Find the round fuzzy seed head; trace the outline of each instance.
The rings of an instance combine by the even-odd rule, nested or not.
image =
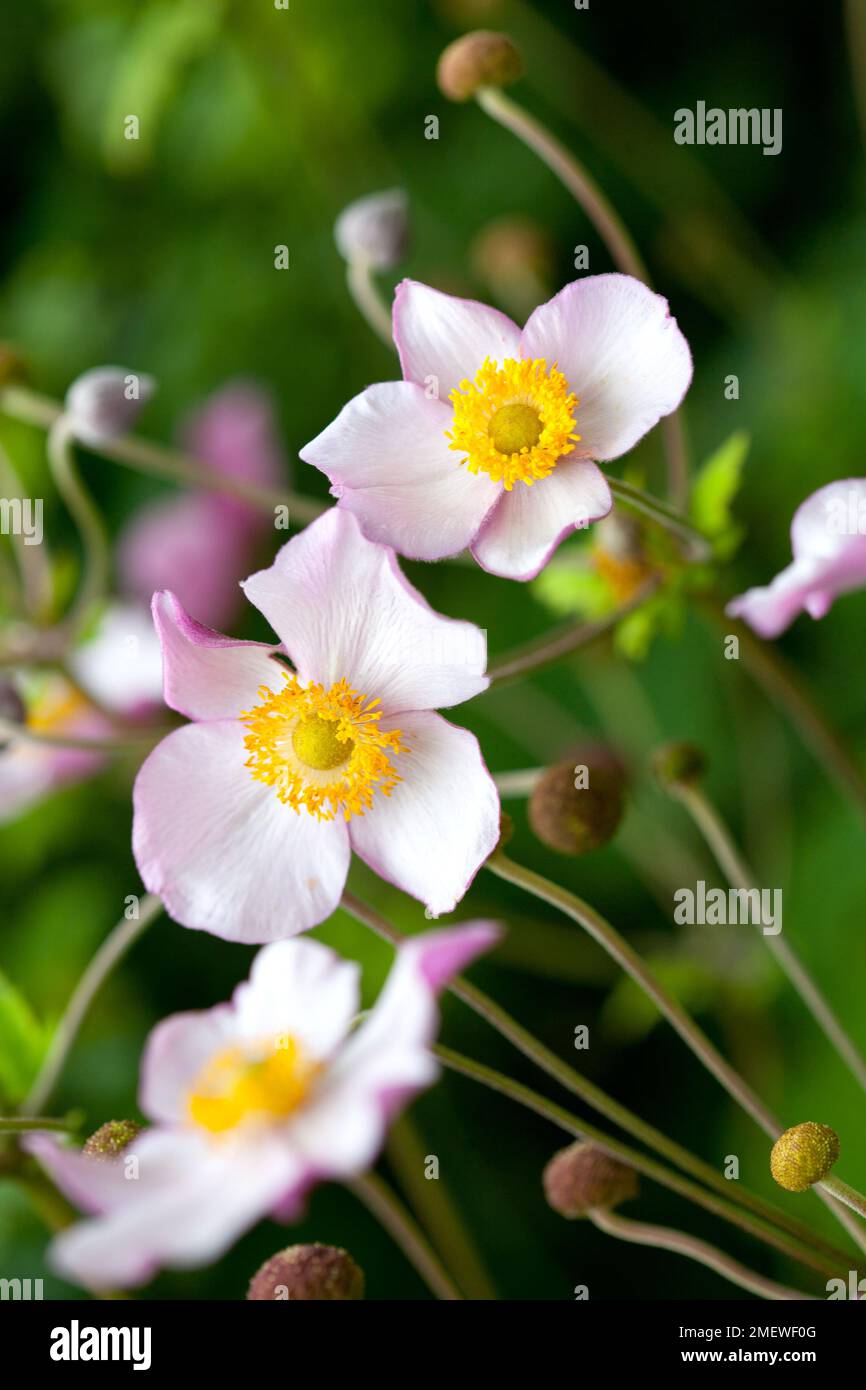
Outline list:
[[[473,97],[480,88],[488,86],[504,86],[516,81],[523,73],[523,64],[520,54],[511,39],[504,34],[491,31],[478,30],[458,38],[443,51],[437,66],[437,82],[444,95],[454,101],[463,102]]]
[[[583,1217],[591,1210],[597,1208],[612,1208],[638,1195],[639,1185],[637,1173],[631,1168],[611,1157],[589,1142],[579,1141],[557,1152],[544,1168],[543,1183],[547,1203],[564,1218],[575,1219]]]
[[[322,1244],[315,1243],[289,1247],[268,1259],[252,1278],[247,1295],[249,1301],[308,1301],[363,1300],[365,1279],[363,1272],[345,1250]]]
[[[625,775],[621,766],[608,749],[588,748],[579,751],[572,758],[557,764],[545,771],[530,796],[528,807],[529,818],[533,831],[542,842],[551,848],[565,854],[581,855],[599,848],[609,841],[618,827],[624,808]]]
[[[122,1152],[142,1130],[142,1126],[136,1122],[127,1120],[105,1122],[83,1145],[83,1154],[99,1159],[112,1159]]]
[[[673,741],[657,749],[652,756],[652,767],[656,777],[665,789],[694,785],[701,780],[706,770],[706,758],[700,748],[688,741]]]
[[[775,1143],[771,1152],[770,1165],[772,1176],[781,1187],[791,1192],[803,1192],[824,1178],[830,1171],[838,1159],[840,1151],[839,1138],[832,1129],[820,1123],[806,1122],[786,1130]]]

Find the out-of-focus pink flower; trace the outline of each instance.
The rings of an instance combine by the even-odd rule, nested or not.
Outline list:
[[[791,528],[793,562],[777,575],[769,586],[752,588],[729,603],[726,610],[730,616],[742,618],[763,638],[773,638],[782,633],[803,610],[816,620],[824,617],[835,599],[842,594],[866,586],[866,478],[834,481],[819,489],[805,500],[795,513]]]
[[[162,693],[162,654],[148,610],[139,604],[112,604],[107,607],[93,635],[72,653],[69,664],[75,683],[60,675],[38,676],[23,683],[21,691],[25,730],[54,738],[109,739],[117,734],[104,710],[130,720],[145,718],[160,706]],[[54,746],[15,736],[0,751],[0,823],[17,818],[57,788],[92,777],[104,766],[105,756],[101,751]]]
[[[353,516],[334,507],[284,546],[272,566],[244,581],[244,591],[278,634],[282,647],[229,639],[193,621],[172,593],[155,594],[153,612],[163,647],[166,703],[193,722],[167,736],[143,763],[134,790],[133,850],[143,881],[179,923],[230,939],[259,943],[305,931],[331,915],[342,893],[352,848],[377,872],[440,913],[451,911],[499,839],[499,800],[474,736],[432,711],[460,703],[487,687],[484,634],[472,624],[440,617],[403,577],[391,550],[367,541]],[[287,653],[294,673],[278,658]]]
[[[273,515],[245,501],[219,492],[194,490],[160,500],[141,510],[126,527],[118,546],[118,569],[125,591],[147,603],[156,589],[171,589],[200,620],[214,627],[229,623],[237,610],[240,598],[239,581],[254,560],[256,545],[273,525]],[[237,383],[217,392],[182,430],[183,445],[192,457],[215,474],[276,489],[284,475],[284,460],[277,441],[272,407],[266,394],[253,384]]]
[[[497,941],[498,929],[491,923],[479,922],[421,935],[404,944],[376,1005],[358,1028],[351,1027],[360,1007],[358,966],[312,940],[273,943],[257,954],[249,980],[237,989],[231,1002],[204,1012],[174,1015],[152,1032],[142,1064],[140,1107],[153,1126],[136,1137],[116,1159],[98,1159],[65,1147],[49,1134],[32,1135],[26,1143],[67,1196],[94,1218],[66,1230],[52,1245],[53,1263],[61,1274],[90,1289],[143,1284],[161,1267],[192,1267],[217,1259],[241,1233],[267,1214],[286,1222],[300,1217],[308,1191],[321,1180],[344,1180],[366,1171],[376,1159],[392,1117],[439,1074],[431,1048],[438,1025],[437,995],[458,972]]]
[[[396,291],[392,322],[405,380],[371,386],[346,405],[335,421],[301,451],[301,457],[328,475],[340,506],[358,517],[367,536],[415,559],[437,560],[470,546],[477,561],[492,573],[519,580],[534,578],[566,535],[606,515],[612,506],[609,486],[594,460],[613,460],[629,450],[658,420],[677,408],[692,378],[690,350],[664,300],[631,276],[608,274],[577,280],[532,313],[522,332],[506,315],[479,303],[457,299],[415,282],[403,281]]]

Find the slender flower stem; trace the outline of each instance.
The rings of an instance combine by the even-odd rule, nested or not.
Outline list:
[[[379,292],[373,279],[372,268],[366,260],[355,259],[347,263],[347,283],[351,297],[365,320],[373,331],[388,348],[394,349],[391,315]]]
[[[425,1174],[426,1157],[422,1141],[409,1115],[405,1113],[393,1121],[386,1144],[386,1155],[414,1209],[430,1234],[431,1241],[442,1254],[446,1267],[454,1271],[455,1279],[467,1298],[474,1301],[492,1301],[498,1297],[442,1177],[430,1182]]]
[[[648,1178],[734,1224],[789,1256],[825,1274],[836,1274],[839,1267],[814,1248],[792,1240],[761,1219],[749,1216],[730,1201],[716,1196],[649,1157],[614,1138],[515,1080],[441,1045],[437,1045],[433,1050],[446,1067],[513,1100],[549,1121],[573,1137],[590,1141],[610,1155],[627,1164]],[[841,1267],[846,1268],[851,1256],[837,1254],[833,1259],[841,1259]]]
[[[534,768],[494,774],[494,780],[501,799],[514,799],[525,798],[531,795],[544,772],[543,768]]]
[[[791,723],[818,762],[856,806],[862,816],[866,819],[866,779],[854,761],[850,751],[835,732],[796,672],[792,669],[772,644],[760,641],[743,625],[727,617],[721,604],[716,601],[706,600],[700,606],[720,632],[737,636],[745,667],[764,690],[768,697]]]
[[[75,1126],[66,1120],[57,1118],[12,1116],[14,1117],[0,1117],[0,1134],[40,1131],[45,1130],[63,1132],[72,1132]]]
[[[211,470],[178,452],[132,435],[128,435],[103,443],[92,451],[114,462],[139,472],[168,479],[182,485],[224,493],[269,512],[278,506],[287,506],[292,517],[304,523],[313,520],[327,509],[326,505],[285,490],[276,491]],[[0,390],[0,412],[27,423],[50,430],[63,414],[62,405],[23,387],[10,385]]]
[[[848,1258],[801,1223],[750,1192],[739,1183],[733,1185],[714,1168],[631,1112],[555,1055],[497,1004],[475,986],[459,976],[448,985],[449,992],[470,1008],[539,1068],[615,1125],[724,1197],[729,1204],[737,1203],[763,1220],[784,1229],[797,1239],[820,1248],[834,1260]],[[394,946],[400,946],[408,939],[379,913],[350,893],[344,892],[342,907],[357,920]]]
[[[627,1219],[612,1210],[599,1208],[588,1212],[589,1218],[599,1229],[612,1236],[630,1243],[671,1251],[710,1268],[734,1284],[762,1298],[770,1300],[813,1300],[815,1296],[777,1283],[760,1275],[705,1241],[671,1228]]]
[[[579,923],[630,976],[655,1004],[696,1056],[754,1121],[774,1140],[783,1132],[783,1126],[757,1095],[722,1056],[686,1011],[667,992],[642,959],[604,918],[582,899],[508,858],[501,850],[497,850],[484,865],[500,877],[555,907]],[[866,1234],[833,1197],[819,1191],[821,1198],[861,1248],[866,1253]]]
[[[834,1175],[829,1173],[819,1184],[822,1189],[856,1212],[862,1217],[866,1218],[866,1198],[855,1189]]]
[[[863,1089],[866,1090],[866,1062],[856,1044],[844,1028],[827,1000],[813,980],[795,952],[781,934],[767,935],[761,932],[763,939],[788,979],[831,1043]],[[688,810],[731,885],[747,893],[756,891],[755,876],[743,859],[718,811],[700,787],[679,785],[669,790]]]
[[[726,1061],[678,1002],[671,997],[640,957],[611,924],[582,899],[512,860],[498,849],[485,866],[499,877],[557,908],[577,922],[593,937],[656,1005],[701,1062],[769,1137],[775,1140],[784,1129],[756,1094]]]
[[[575,156],[534,117],[496,87],[486,87],[477,92],[477,102],[490,117],[512,133],[541,158],[575,199],[599,234],[617,269],[650,285],[650,277],[635,244],[623,222],[600,188]],[[666,418],[663,435],[667,463],[669,492],[672,500],[678,507],[684,504],[688,494],[688,467],[680,420],[674,415]]]
[[[507,129],[538,155],[557,177],[584,211],[602,239],[618,269],[642,281],[647,281],[647,272],[636,246],[623,222],[600,188],[572,153],[534,117],[496,87],[485,87],[477,92],[477,102],[491,118]]]
[[[381,1178],[372,1172],[362,1177],[352,1180],[346,1184],[388,1232],[438,1300],[457,1301],[463,1298],[407,1210]]]
[[[641,513],[655,524],[671,533],[683,547],[685,558],[692,562],[704,562],[710,559],[713,549],[707,540],[678,509],[667,505],[651,495],[618,478],[608,477],[607,481],[614,497],[624,506]]]
[[[78,592],[65,620],[65,625],[75,637],[87,620],[94,603],[103,597],[107,588],[110,568],[110,548],[101,514],[81,481],[74,456],[74,437],[66,417],[60,416],[50,428],[47,445],[50,467],[57,488],[79,531],[83,553],[83,570]]]
[[[29,1117],[42,1108],[54,1089],[89,1008],[99,990],[113,969],[163,909],[162,901],[154,895],[147,895],[140,900],[138,917],[133,919],[121,918],[103,942],[80,979],[56,1030],[41,1069],[22,1108],[22,1114]]]
[[[645,603],[659,587],[660,579],[656,576],[646,582],[629,600],[599,620],[577,625],[570,623],[559,627],[554,631],[520,646],[495,661],[489,671],[490,686],[498,686],[543,670],[611,632],[620,621]]]

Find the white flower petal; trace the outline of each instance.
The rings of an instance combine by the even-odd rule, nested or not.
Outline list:
[[[393,313],[394,336],[399,352],[404,378],[424,386],[433,381],[443,402],[464,379],[474,378],[487,356],[496,361],[520,357],[520,330],[506,315],[479,302],[453,297],[418,282],[405,279],[396,289]]]
[[[252,576],[243,584],[248,597],[264,614],[287,648],[302,680],[315,680],[326,686],[345,678],[359,693],[378,699],[386,712],[451,706],[487,688],[485,635],[473,624],[445,618],[435,612],[401,574],[392,551],[365,539],[355,518],[335,507],[282,548],[272,566]]]
[[[571,457],[559,462],[551,474],[529,486],[518,482],[511,491],[506,492],[474,541],[472,552],[477,561],[490,573],[517,580],[533,579],[546,564],[557,547],[571,532],[607,515],[612,505],[611,493],[603,474],[591,460]]]
[[[400,728],[409,751],[398,756],[397,767],[403,779],[389,797],[377,796],[370,810],[348,822],[353,849],[380,875],[425,903],[435,915],[451,911],[467,890],[476,873],[497,844],[500,829],[498,796],[474,735],[431,713],[412,713],[400,717]]]
[[[261,943],[297,934],[319,923],[334,911],[344,887],[350,852],[345,825],[342,821],[319,822],[305,810],[298,812],[280,802],[274,790],[253,779],[246,767],[245,727],[238,720],[186,725],[159,743],[140,769],[134,788],[133,850],[146,888],[163,897],[169,913],[178,923],[232,940]]]
[[[575,425],[581,437],[577,450],[586,457],[608,461],[625,453],[662,418],[678,407],[691,381],[692,363],[687,342],[669,312],[667,301],[630,275],[604,274],[573,282],[531,315],[522,334],[521,355],[557,363],[579,400]]]
[[[368,539],[393,546],[404,556],[431,561],[457,553],[468,545],[502,490],[486,475],[473,475],[460,464],[460,455],[451,449],[446,434],[454,422],[451,408],[438,399],[427,399],[421,387],[407,381],[373,385],[348,403],[333,422],[300,452],[303,459],[327,474],[341,507],[355,514]]]
[[[278,690],[282,685],[279,666],[272,658],[278,647],[228,638],[203,626],[188,615],[174,593],[164,591],[154,595],[152,607],[154,623],[162,645],[165,701],[170,707],[192,719],[211,720],[234,718],[257,702],[258,688],[264,684]]]

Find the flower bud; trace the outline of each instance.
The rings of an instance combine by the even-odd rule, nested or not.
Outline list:
[[[574,1219],[583,1217],[590,1211],[597,1208],[612,1208],[638,1195],[639,1183],[636,1171],[608,1155],[590,1142],[578,1141],[557,1152],[544,1168],[543,1185],[548,1204],[563,1217]]]
[[[135,373],[119,367],[102,367],[89,370],[77,378],[69,388],[65,401],[66,416],[76,437],[86,445],[97,447],[114,439],[125,433],[132,427],[142,407],[151,397],[155,389],[155,381],[151,376]]]
[[[672,790],[679,786],[690,786],[698,783],[704,775],[707,765],[705,755],[698,746],[686,741],[673,741],[659,748],[653,753],[651,761],[654,774],[665,790]]]
[[[362,261],[375,270],[385,270],[397,264],[405,254],[408,240],[408,198],[403,189],[392,189],[364,197],[348,205],[339,216],[334,227],[334,235],[337,247],[346,262]]]
[[[364,1297],[364,1273],[345,1250],[322,1244],[314,1244],[290,1246],[267,1260],[252,1278],[247,1295],[249,1301],[291,1301],[360,1300]]]
[[[480,88],[488,86],[505,86],[515,81],[522,75],[523,65],[520,53],[510,38],[504,34],[491,31],[477,30],[455,40],[441,54],[437,67],[437,82],[444,95],[452,100],[460,102],[469,100]]]
[[[550,848],[566,854],[581,855],[595,850],[609,841],[618,827],[624,808],[625,775],[622,766],[607,748],[588,747],[545,771],[529,797],[528,811],[531,827],[539,839]]]
[[[88,1138],[81,1151],[87,1156],[102,1160],[115,1158],[129,1145],[142,1130],[142,1126],[136,1122],[128,1120],[114,1120],[104,1124]]]
[[[786,1130],[775,1143],[771,1152],[770,1167],[773,1178],[783,1188],[792,1192],[803,1192],[827,1176],[839,1157],[840,1145],[838,1137],[832,1129],[820,1123],[805,1122]]]

